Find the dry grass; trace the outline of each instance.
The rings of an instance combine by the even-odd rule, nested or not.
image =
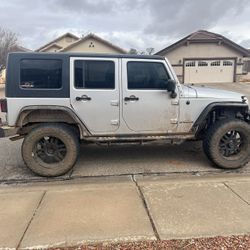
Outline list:
[[[180,250],[210,249],[217,250],[229,250],[233,250],[250,249],[250,235],[243,235],[241,236],[236,236],[222,237],[222,236],[207,238],[188,239],[182,240],[175,240],[153,241],[134,242],[120,243],[104,243],[92,245],[83,245],[75,247],[55,248],[52,250],[73,250],[77,249],[78,250],[139,250],[143,249],[152,250],[164,249],[175,250],[175,249]]]

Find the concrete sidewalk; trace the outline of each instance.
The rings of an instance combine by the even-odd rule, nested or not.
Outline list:
[[[74,181],[51,183],[38,183],[30,185],[6,186],[0,186],[0,248],[45,248],[55,246],[73,246],[78,244],[108,241],[128,241],[143,240],[172,239],[240,234],[250,233],[250,176],[227,176],[218,177],[176,176],[169,177],[165,176],[146,177],[140,176],[105,178],[88,178]]]

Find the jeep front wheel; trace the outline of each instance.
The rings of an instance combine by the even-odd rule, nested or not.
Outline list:
[[[222,120],[214,124],[209,130],[203,142],[204,151],[209,159],[219,167],[227,169],[234,169],[242,167],[248,163],[250,159],[250,125],[243,121],[234,119],[230,120],[228,119],[226,120]]]
[[[22,153],[23,159],[28,168],[29,168],[35,173],[41,176],[57,176],[62,175],[69,171],[74,165],[77,159],[79,148],[79,140],[76,134],[71,127],[63,124],[43,124],[33,129],[25,138],[22,145]]]

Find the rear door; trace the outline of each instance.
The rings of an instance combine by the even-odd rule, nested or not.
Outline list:
[[[171,133],[175,131],[177,127],[179,108],[178,103],[179,95],[174,99],[171,98],[169,93],[166,88],[166,83],[168,79],[172,78],[168,70],[167,65],[164,61],[154,60],[144,60],[122,59],[122,89],[123,87],[122,96],[122,105],[123,109],[122,114],[124,120],[131,131],[138,133],[151,133],[161,134]]]
[[[80,58],[71,58],[70,63],[70,82],[71,88],[70,92],[71,104],[76,113],[88,129],[93,134],[111,134],[119,128],[119,95],[118,58]]]

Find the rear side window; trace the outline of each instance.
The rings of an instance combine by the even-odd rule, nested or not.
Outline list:
[[[165,67],[162,63],[152,62],[128,62],[127,66],[128,80],[128,89],[166,89],[167,83],[170,78],[168,73],[167,72]]]
[[[91,89],[114,89],[115,87],[115,67],[114,62],[110,61],[105,61],[83,60],[76,60],[74,66],[75,86],[76,88]]]
[[[62,61],[60,60],[48,60],[28,59],[22,59],[20,65],[20,86],[21,88],[30,89],[60,89],[62,86]]]

